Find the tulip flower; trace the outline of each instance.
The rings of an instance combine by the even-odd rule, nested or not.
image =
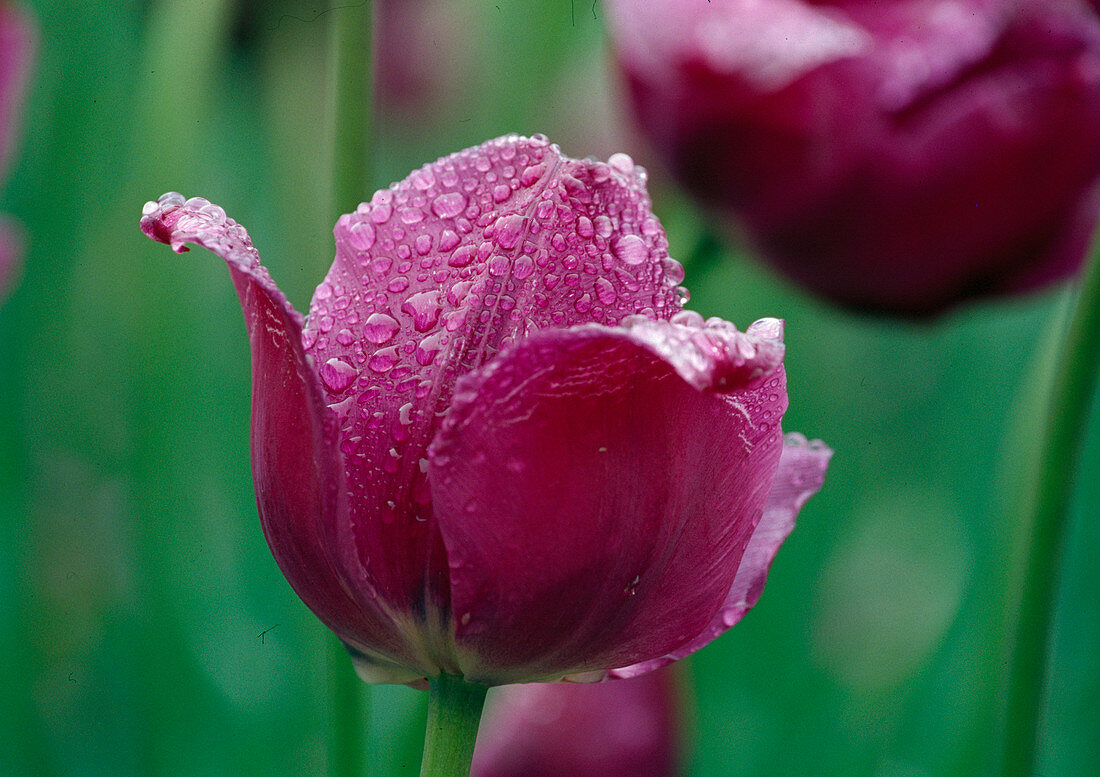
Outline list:
[[[605,163],[570,160],[544,138],[508,136],[427,164],[337,221],[336,258],[303,320],[271,280],[245,230],[214,204],[170,193],[146,205],[140,226],[147,235],[180,251],[193,242],[225,258],[243,307],[253,355],[252,469],[261,521],[275,559],[299,596],[348,647],[364,680],[424,685],[425,678],[459,676],[479,685],[630,676],[687,655],[729,627],[755,602],[772,559],[804,501],[819,488],[830,451],[779,430],[786,399],[781,321],[762,319],[740,333],[731,324],[682,310],[681,267],[668,257],[666,236],[651,212],[642,172],[623,154]]]
[[[34,41],[33,29],[28,18],[20,8],[0,0],[0,175],[6,172],[14,145],[18,114],[21,103]],[[0,299],[11,284],[23,252],[23,242],[22,231],[18,224],[0,214]]]
[[[679,684],[670,668],[629,680],[595,684],[530,684],[502,687],[490,700],[481,724],[471,772],[472,777],[673,777],[680,772],[681,705]]]
[[[964,299],[1032,290],[1075,273],[1083,261],[1100,206],[1100,26],[1095,7],[1081,0],[814,0],[657,0],[645,3],[611,0],[607,6],[617,55],[626,74],[637,122],[674,175],[719,218],[738,221],[761,254],[793,279],[834,300],[861,308],[918,314],[941,310]]]

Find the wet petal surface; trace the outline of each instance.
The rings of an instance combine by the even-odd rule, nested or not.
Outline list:
[[[429,620],[447,606],[447,566],[434,522],[426,450],[450,404],[456,380],[494,357],[503,348],[543,328],[591,322],[613,325],[629,314],[666,319],[679,310],[682,269],[668,257],[665,235],[650,211],[643,172],[622,154],[605,163],[572,161],[544,139],[508,136],[436,161],[378,194],[336,224],[337,255],[331,271],[315,293],[305,334],[306,349],[319,366],[325,401],[339,417],[339,446],[346,464],[351,510],[341,530],[341,545],[352,550],[345,563],[369,569],[381,596],[397,608]]]

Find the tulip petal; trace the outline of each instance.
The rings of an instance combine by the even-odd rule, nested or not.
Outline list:
[[[13,138],[18,129],[16,118],[22,102],[22,97],[29,69],[29,64],[35,45],[34,29],[29,19],[19,7],[10,3],[0,2],[0,175],[5,171],[13,144]]]
[[[507,686],[491,693],[480,728],[471,771],[472,777],[672,777],[680,772],[681,692],[672,669],[629,681],[595,684],[523,684]]]
[[[681,268],[668,258],[666,237],[651,213],[642,171],[621,154],[606,164],[571,160],[545,139],[508,136],[425,165],[340,219],[335,228],[337,252],[333,267],[314,295],[305,334],[306,350],[318,363],[326,401],[340,416],[339,444],[345,460],[351,509],[338,545],[349,550],[345,566],[369,568],[383,600],[418,620],[431,621],[447,607],[447,566],[435,523],[427,474],[426,450],[450,404],[456,380],[511,343],[539,329],[592,321],[612,325],[628,315],[668,318],[680,308]]]
[[[763,509],[782,448],[780,421],[786,406],[780,322],[766,319],[742,334],[723,322],[698,323],[685,313],[674,323],[632,319],[617,328],[589,325],[537,333],[459,381],[454,403],[431,450],[430,475],[439,525],[449,560],[456,650],[462,672],[473,680],[497,683],[603,671],[666,655],[700,633],[725,601],[743,552]]]
[[[0,303],[4,300],[14,287],[20,272],[25,243],[25,238],[21,226],[6,216],[0,215]]]
[[[760,521],[753,533],[724,603],[707,628],[687,644],[660,658],[614,670],[608,674],[614,678],[632,678],[649,672],[687,656],[708,644],[738,622],[758,601],[771,565],[780,547],[793,529],[797,515],[807,500],[821,488],[832,451],[818,441],[808,441],[801,434],[789,433],[786,437],[778,469]]]
[[[371,601],[369,580],[346,580],[327,553],[336,517],[347,510],[340,461],[336,453],[335,426],[324,404],[317,378],[302,345],[302,319],[271,279],[246,231],[218,207],[201,198],[186,199],[172,192],[145,206],[140,226],[145,234],[181,253],[188,250],[184,243],[196,243],[226,260],[242,306],[253,357],[252,452],[254,483],[262,526],[273,556],[297,594],[318,617],[360,655],[362,663],[378,663],[378,675],[399,683],[417,679],[421,674],[390,664],[395,660],[407,667],[418,664],[389,618]]]

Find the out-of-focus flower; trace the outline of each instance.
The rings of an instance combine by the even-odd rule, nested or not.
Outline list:
[[[226,258],[244,310],[253,353],[253,472],[261,518],[273,555],[302,600],[348,645],[364,680],[415,683],[444,672],[487,684],[632,675],[680,657],[716,637],[756,601],[768,567],[803,501],[820,486],[830,451],[779,431],[786,400],[781,321],[762,319],[741,334],[730,324],[681,310],[681,267],[668,257],[666,236],[650,210],[643,172],[624,154],[603,163],[570,160],[545,139],[508,136],[427,164],[336,222],[336,261],[314,295],[306,323],[272,282],[244,229],[209,202],[170,194],[146,205],[141,224],[144,233],[181,251],[191,241]]]
[[[680,772],[681,726],[680,691],[672,669],[663,669],[631,680],[594,684],[537,684],[515,685],[500,689],[490,700],[481,724],[471,772],[472,777],[673,777]]]
[[[1100,208],[1100,19],[1083,0],[815,0],[656,0],[641,5],[630,0],[610,0],[608,10],[619,59],[626,72],[638,122],[681,182],[719,214],[737,216],[764,255],[790,276],[834,300],[864,308],[916,313],[939,310],[965,298],[1030,290],[1070,275],[1080,266]]]
[[[6,172],[11,158],[18,126],[18,117],[34,45],[33,28],[28,17],[20,7],[0,0],[0,180]],[[21,227],[6,216],[0,215],[0,299],[2,299],[13,282],[23,253],[24,242]]]

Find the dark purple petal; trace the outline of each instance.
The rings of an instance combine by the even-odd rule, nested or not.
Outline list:
[[[14,4],[0,1],[0,177],[5,173],[18,125],[17,117],[21,104],[35,42],[34,28],[22,8]]]
[[[629,314],[666,319],[679,310],[681,269],[668,258],[665,235],[651,212],[642,172],[621,154],[606,163],[572,161],[544,139],[509,136],[428,164],[339,220],[335,228],[337,255],[331,270],[314,295],[305,335],[307,351],[318,364],[325,400],[339,416],[339,443],[347,471],[350,513],[339,543],[352,551],[344,563],[368,569],[381,597],[395,608],[432,624],[447,605],[447,566],[433,516],[426,450],[450,405],[456,381],[510,344],[544,328],[593,322],[612,326]]]
[[[725,600],[772,483],[782,447],[780,420],[786,405],[780,322],[766,319],[740,334],[731,325],[685,313],[675,323],[633,319],[616,328],[592,325],[536,333],[461,380],[451,409],[431,450],[430,476],[439,526],[447,549],[456,650],[461,671],[474,680],[495,682],[596,673],[660,657],[686,643],[705,628]]]
[[[7,217],[0,215],[0,303],[4,300],[11,291],[16,283],[20,271],[25,242],[22,228]]]
[[[588,684],[527,684],[502,687],[490,696],[478,735],[471,773],[472,777],[673,777],[680,772],[680,690],[674,672],[666,670],[628,681]]]
[[[246,231],[218,207],[198,197],[188,200],[173,192],[145,205],[140,226],[146,235],[181,252],[188,250],[184,243],[196,243],[225,259],[242,305],[253,357],[252,450],[254,483],[262,526],[274,558],[298,595],[316,615],[353,649],[365,671],[373,668],[375,678],[407,683],[430,672],[379,605],[370,579],[343,576],[329,550],[333,547],[337,521],[347,510],[333,417],[326,408],[318,380],[302,346],[302,321],[262,265]]]
[[[888,4],[851,0],[749,2],[745,0],[657,0],[642,9],[627,0],[612,0],[608,8],[619,55],[628,77],[638,121],[685,186],[717,211],[741,221],[763,254],[796,280],[836,300],[860,307],[917,313],[939,310],[964,298],[1034,289],[1077,271],[1100,207],[1100,19],[1082,0],[897,0]]]
[[[780,547],[794,528],[796,518],[803,505],[821,487],[832,451],[818,441],[808,441],[801,434],[791,433],[786,436],[780,462],[761,518],[744,553],[732,584],[723,604],[706,629],[689,642],[663,657],[612,671],[610,676],[620,678],[630,678],[639,676],[687,656],[708,644],[738,622],[757,602],[763,589],[769,569]]]

